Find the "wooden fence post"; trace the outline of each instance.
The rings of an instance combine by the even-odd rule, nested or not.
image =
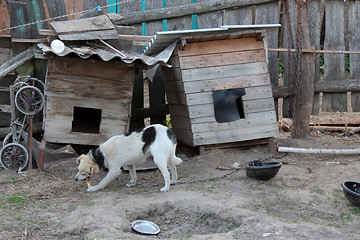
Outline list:
[[[293,120],[293,126],[291,135],[295,138],[301,138],[306,136],[309,132],[309,125],[313,102],[314,95],[315,75],[315,53],[301,53],[300,51],[301,62],[300,66],[297,67],[300,68],[298,82],[296,82],[295,94],[296,94],[294,103],[295,103],[294,115]],[[297,41],[301,41],[301,47],[307,49],[313,49],[310,42],[310,38],[308,25],[307,20],[307,4],[297,4],[297,12],[300,16],[298,24],[299,24],[299,28],[296,34],[298,34]]]
[[[165,92],[164,85],[162,77],[162,68],[163,67],[159,66],[155,74],[152,82],[149,82],[149,100],[150,106],[151,108],[159,106],[163,104],[165,104]],[[155,124],[156,123],[160,124],[164,124],[166,117],[164,114],[163,116],[159,116],[151,117],[151,124]]]
[[[143,75],[143,71],[139,70],[137,74],[135,76],[133,92],[131,108],[131,113],[133,113],[135,109],[139,109],[144,108],[144,88]],[[129,130],[132,131],[144,127],[144,119],[138,119],[131,117],[130,122],[130,126]]]

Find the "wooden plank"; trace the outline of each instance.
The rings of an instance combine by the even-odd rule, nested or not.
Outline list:
[[[271,111],[275,109],[274,104],[273,98],[264,98],[260,99],[256,99],[247,101],[243,101],[243,105],[245,113],[245,114],[259,112]]]
[[[132,85],[130,81],[123,83],[122,82],[98,81],[89,81],[89,78],[74,77],[57,75],[52,75],[47,77],[46,89],[45,90],[46,95],[56,95],[60,96],[65,95],[71,97],[77,97],[102,98],[108,100],[117,100],[122,99],[130,101],[132,94]]]
[[[359,42],[360,36],[360,24],[359,26],[360,18],[360,1],[349,1],[348,14],[347,12],[348,20],[348,24],[349,34],[347,34],[349,45],[349,51],[360,51],[360,46]],[[350,55],[350,78],[358,78],[360,75],[360,55]],[[353,112],[360,112],[360,92],[351,92],[351,108]]]
[[[245,63],[266,62],[266,54],[264,50],[256,50],[254,51],[248,51],[236,52],[224,53],[210,54],[184,57],[180,57],[181,69],[189,69],[205,67],[218,66]]]
[[[330,18],[326,17],[325,26],[325,35],[324,50],[345,50],[344,31],[344,2],[333,0],[328,0],[326,3],[326,16],[333,16]],[[343,55],[324,54],[324,60],[325,64],[324,73],[324,79],[327,80],[341,79],[345,79],[345,60]],[[339,111],[343,112],[347,111],[347,94],[338,93],[334,93],[330,94],[326,93],[323,95],[322,110],[325,111],[332,112]]]
[[[168,16],[162,15],[156,15],[156,13],[153,17],[157,20],[162,19],[167,19],[167,29],[168,31],[179,30],[191,29],[191,13],[183,14],[182,13],[179,17],[178,14],[177,14],[170,18],[169,15],[172,13],[169,13]],[[175,1],[167,1],[167,7],[160,10],[168,12],[169,11],[173,10],[178,9],[185,5],[189,5],[193,6],[193,4],[188,4],[191,2],[188,0],[179,0]],[[155,12],[161,9],[154,9],[148,11],[153,11]],[[150,15],[145,15],[143,16],[147,18]],[[143,15],[145,11],[144,10]]]
[[[86,40],[103,39],[118,39],[118,35],[116,30],[115,29],[111,29],[109,30],[103,30],[93,31],[81,32],[65,34],[59,34],[58,36],[61,40],[68,41]]]
[[[49,119],[45,124],[44,139],[46,142],[59,143],[73,144],[90,145],[98,145],[104,142],[114,135],[126,133],[126,123],[116,120],[111,120],[107,119],[103,120],[100,124],[101,133],[99,134],[86,133],[76,132],[72,132],[71,129],[72,118],[68,117],[67,119]]]
[[[221,25],[248,25],[252,24],[252,6],[246,6],[236,9],[226,9],[223,14],[224,14],[223,21],[224,23]]]
[[[315,92],[318,93],[322,92],[329,93],[340,93],[353,92],[359,92],[360,90],[360,79],[346,79],[341,81],[336,80],[328,81],[323,80],[315,83]],[[274,98],[280,98],[289,96],[289,91],[287,86],[283,86],[279,87],[273,88],[273,92]]]
[[[271,115],[273,116],[265,117],[266,116],[261,117],[248,119],[248,118],[239,119],[233,122],[219,123],[215,121],[215,122],[202,123],[198,124],[192,124],[192,129],[191,129],[193,133],[210,132],[221,131],[237,129],[246,128],[262,128],[262,126],[270,125],[274,125],[277,126],[276,114]]]
[[[186,104],[189,106],[209,103],[213,103],[213,98],[211,90],[206,92],[197,93],[185,94],[181,93],[175,94],[177,93],[168,94],[168,102],[171,104]],[[272,94],[271,87],[270,85],[264,86],[245,88],[245,94],[242,98],[244,101],[265,98],[272,98]]]
[[[271,117],[276,116],[276,114],[275,110],[270,110],[272,111],[260,112],[246,113],[245,115],[245,119],[259,118],[264,117],[262,118],[267,118]],[[190,121],[191,125],[201,124],[203,123],[216,122],[216,120],[214,116],[207,116],[209,117],[191,118]],[[181,116],[175,115],[173,116],[175,116],[181,120]],[[190,127],[189,129],[191,129]]]
[[[221,131],[209,132],[197,133],[193,135],[194,141],[194,145],[198,146],[200,145],[204,145],[222,143],[234,142],[265,138],[278,136],[278,126],[273,124],[270,125],[264,125],[260,127],[256,126],[251,128],[243,127],[245,128],[234,129]]]
[[[123,19],[114,23],[121,25],[130,25],[139,23],[165,19],[177,18],[185,16],[190,16],[194,14],[208,13],[213,12],[219,11],[227,9],[231,9],[243,7],[269,2],[272,2],[276,0],[245,0],[241,1],[235,0],[222,1],[224,0],[210,1],[206,1],[198,3],[190,4],[179,4],[179,0],[175,1],[169,1],[167,4],[167,8],[163,8],[148,10],[137,12],[122,13]],[[181,3],[189,3],[189,0],[182,0]],[[191,26],[187,29],[191,29]],[[180,24],[182,22],[177,22]]]
[[[49,41],[49,39],[48,38],[32,39],[27,39],[17,38],[13,38],[11,39],[13,43],[48,43]]]
[[[50,23],[54,30],[57,34],[66,34],[80,32],[98,31],[103,30],[115,30],[116,33],[115,27],[109,18],[105,15],[101,15],[101,16],[83,19],[79,19],[64,21],[58,22],[60,21],[54,21]]]
[[[233,65],[205,68],[185,70],[182,71],[182,78],[184,82],[188,81],[205,80],[223,78],[227,78],[241,76],[247,76],[267,73],[268,71],[266,62],[259,62],[257,63],[237,64]]]
[[[212,88],[220,87],[226,85],[233,85],[240,84],[244,86],[245,87],[253,87],[265,85],[269,85],[270,83],[270,79],[268,74],[258,74],[260,75],[243,76],[237,77],[223,78],[208,80],[196,81],[192,81],[184,82],[184,84],[183,88],[185,93],[191,93],[211,91]],[[175,81],[170,83],[175,84]],[[179,88],[175,89],[179,90]],[[179,92],[181,91],[176,91]]]
[[[270,111],[274,110],[274,103],[273,98],[265,98],[263,99],[259,99],[247,101],[243,101],[243,105],[245,114],[249,113]],[[188,106],[189,117],[191,118],[195,118],[213,116],[215,115],[214,111],[214,107],[212,103],[207,103],[209,104],[198,105],[194,105]],[[180,105],[175,105],[177,111],[181,111]],[[175,106],[171,105],[170,109]]]
[[[63,16],[67,14],[66,11],[65,4],[64,0],[44,0],[46,4],[48,12],[49,12],[50,18],[58,17],[59,16]],[[56,21],[64,21],[68,20],[67,17],[63,17],[63,18],[56,19]]]
[[[17,55],[11,59],[7,62],[0,66],[0,79],[4,77],[9,73],[17,68],[21,66],[28,61],[34,58],[35,56],[34,50],[36,47],[37,46],[33,46],[31,47]]]
[[[212,41],[201,42],[187,43],[184,50],[178,50],[178,54],[180,57],[198,55],[230,52],[234,52],[250,50],[259,50],[264,49],[264,45],[263,41],[259,41],[255,38],[237,38],[235,39],[231,39]]]
[[[152,37],[154,36],[149,36],[133,35],[129,35],[122,34],[118,35],[118,38],[122,40],[136,40],[141,41],[139,40],[149,41],[154,38]]]
[[[81,16],[81,13],[76,14],[72,14],[75,13],[80,12],[84,10],[83,5],[84,5],[83,0],[76,0],[78,1],[70,0],[64,0],[65,6],[65,8],[68,15],[69,13],[68,19],[71,20],[76,19],[76,18]]]
[[[262,4],[256,6],[255,17],[255,24],[271,24],[280,23],[279,4],[278,2],[272,2],[270,3]],[[278,53],[268,53],[269,72],[272,86],[278,86],[278,78],[279,80],[278,73]],[[278,31],[271,31],[267,33],[266,42],[268,48],[278,47]]]
[[[131,99],[132,90],[135,71],[134,66],[113,62],[105,62],[98,60],[94,61],[63,57],[61,58],[49,59],[48,73],[46,91],[47,94],[53,93],[51,94],[89,97],[109,99]]]
[[[128,102],[120,101],[109,101],[104,99],[86,98],[80,98],[65,96],[47,96],[47,100],[45,108],[46,121],[51,118],[73,117],[74,106],[86,108],[102,109],[102,119],[120,119],[123,121],[127,121],[128,117]]]
[[[225,24],[223,24],[223,12],[221,11],[214,11],[216,12],[202,13],[197,15],[198,27],[200,29],[211,28],[215,28]],[[215,3],[217,3],[213,0],[198,0],[195,2],[199,3],[203,2],[204,3],[208,3],[211,1],[213,1]]]
[[[53,30],[49,29],[39,29],[38,31],[40,35],[52,36],[56,36],[57,35]]]

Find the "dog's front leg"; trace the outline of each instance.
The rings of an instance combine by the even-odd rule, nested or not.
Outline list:
[[[137,178],[136,173],[136,166],[134,165],[129,165],[126,167],[128,167],[130,175],[130,182],[126,184],[127,187],[131,187],[135,185],[136,185]]]
[[[114,171],[109,171],[107,175],[100,181],[98,185],[92,186],[90,186],[87,190],[88,192],[95,191],[105,188],[108,184],[118,176],[120,175],[121,171],[122,170],[115,170],[117,171],[112,170]]]

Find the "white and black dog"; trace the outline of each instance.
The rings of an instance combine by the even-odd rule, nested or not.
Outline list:
[[[171,183],[177,182],[177,171],[175,166],[181,164],[182,160],[175,156],[175,152],[177,143],[176,137],[173,131],[163,125],[155,124],[136,131],[112,137],[97,148],[89,151],[87,155],[84,154],[77,158],[78,172],[75,177],[76,181],[84,180],[97,173],[102,169],[108,172],[106,176],[102,179],[98,185],[88,187],[87,191],[96,191],[104,188],[121,173],[121,168],[125,166],[128,167],[131,180],[127,186],[135,185],[137,178],[135,165],[144,162],[149,156],[153,157],[155,163],[164,177],[165,185],[160,191],[168,191]],[[171,173],[171,182],[169,172],[168,167]]]

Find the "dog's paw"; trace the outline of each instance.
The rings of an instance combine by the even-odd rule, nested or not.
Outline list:
[[[161,192],[165,192],[169,190],[169,187],[164,187],[160,189]]]
[[[92,186],[88,187],[87,191],[89,192],[93,192],[99,190],[99,188],[95,186]]]
[[[136,183],[130,182],[126,184],[126,187],[132,187],[136,185]]]

